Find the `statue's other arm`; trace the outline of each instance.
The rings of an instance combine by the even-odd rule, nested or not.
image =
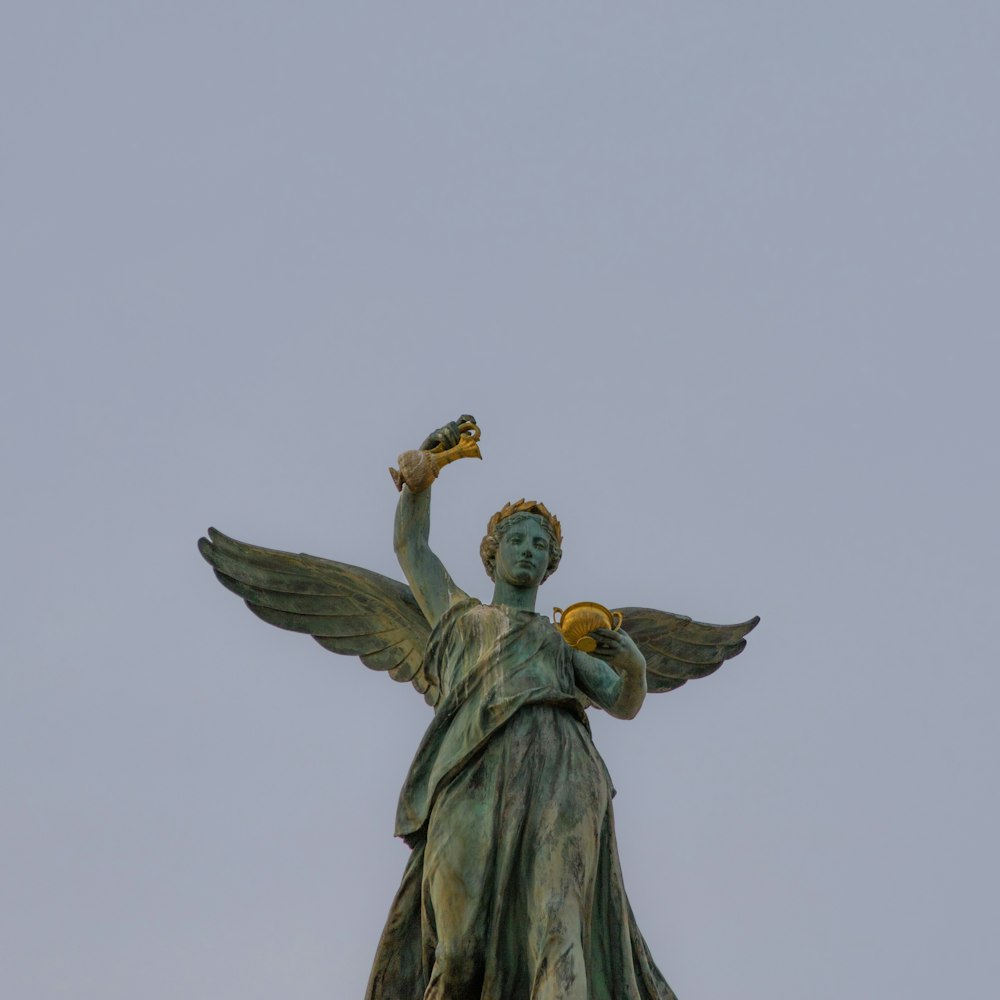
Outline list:
[[[401,492],[395,515],[394,549],[403,572],[424,615],[433,627],[450,606],[468,595],[457,587],[445,567],[429,546],[430,516],[430,488],[414,494],[405,485]]]
[[[617,718],[631,719],[636,716],[644,701],[647,692],[645,659],[631,638],[622,630],[598,629],[593,634],[598,638],[598,646],[592,655],[577,649],[572,650],[573,663],[577,684],[591,700]]]

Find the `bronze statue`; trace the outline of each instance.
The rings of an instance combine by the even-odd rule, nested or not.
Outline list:
[[[395,550],[409,586],[367,570],[328,560],[250,546],[211,529],[198,545],[222,583],[245,600],[251,611],[273,625],[311,635],[328,650],[359,656],[367,666],[413,684],[435,711],[400,794],[395,831],[412,849],[376,954],[366,996],[370,1000],[667,1000],[676,997],[657,968],[631,913],[620,871],[611,804],[612,785],[593,743],[585,709],[596,706],[622,719],[634,718],[648,692],[668,691],[711,672],[741,651],[758,618],[732,626],[707,625],[673,613],[633,607],[610,610],[590,601],[559,611],[558,628],[534,610],[538,587],[560,564],[562,527],[542,503],[524,500],[508,504],[490,519],[480,553],[495,587],[492,603],[485,605],[461,591],[429,546],[430,484],[447,461],[479,455],[476,421],[466,415],[429,435],[419,451],[401,454],[394,480],[401,491],[395,521]]]

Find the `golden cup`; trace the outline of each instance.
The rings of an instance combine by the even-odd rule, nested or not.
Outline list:
[[[597,629],[605,628],[615,631],[620,629],[622,622],[622,614],[618,611],[612,611],[595,602],[578,602],[565,609],[553,608],[553,623],[569,645],[587,653],[594,652],[598,643],[589,633]]]

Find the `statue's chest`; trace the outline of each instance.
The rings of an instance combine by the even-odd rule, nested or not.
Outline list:
[[[473,673],[481,675],[487,686],[514,687],[554,686],[562,690],[572,690],[572,678],[565,655],[565,644],[549,621],[542,616],[499,607],[484,605],[473,608],[456,623],[447,645],[447,663],[442,665],[444,686],[449,687]]]

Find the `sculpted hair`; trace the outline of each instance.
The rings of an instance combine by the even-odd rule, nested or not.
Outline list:
[[[562,554],[561,544],[562,540],[561,526],[557,518],[548,511],[544,504],[536,501],[527,501],[523,498],[515,503],[508,503],[490,518],[485,535],[480,546],[480,555],[487,574],[491,580],[495,579],[496,555],[501,538],[512,525],[527,517],[534,517],[541,521],[547,531],[550,541],[549,563],[542,583],[557,570]]]

